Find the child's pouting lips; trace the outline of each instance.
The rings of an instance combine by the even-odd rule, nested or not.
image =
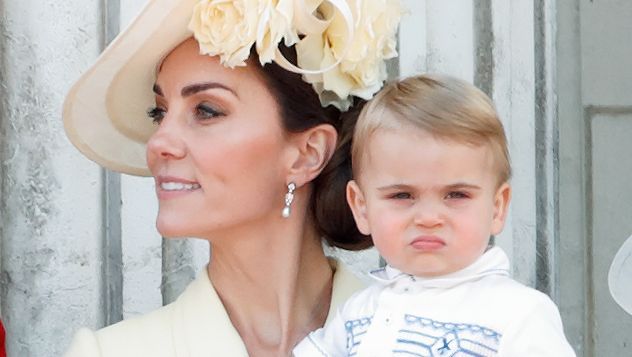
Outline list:
[[[413,247],[420,250],[427,251],[437,250],[443,248],[446,244],[444,240],[436,236],[419,236],[413,240],[410,244]]]

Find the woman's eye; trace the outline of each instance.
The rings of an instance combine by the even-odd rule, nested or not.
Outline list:
[[[164,117],[166,112],[166,110],[162,108],[158,107],[152,107],[154,108],[150,108],[147,112],[147,116],[156,124],[160,124]]]
[[[467,193],[460,191],[451,191],[453,192],[449,192],[446,196],[447,199],[462,199],[469,198],[469,196]]]
[[[201,104],[196,107],[196,115],[199,120],[203,120],[215,118],[220,116],[224,116],[224,113],[221,112],[208,105],[202,104]]]
[[[412,195],[410,193],[406,192],[399,192],[389,196],[393,199],[399,199],[397,200],[406,199],[411,199],[412,197]]]

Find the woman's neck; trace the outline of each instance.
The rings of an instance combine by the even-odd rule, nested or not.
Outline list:
[[[243,235],[214,242],[211,261],[209,265],[209,276],[228,313],[233,324],[242,338],[251,356],[288,356],[293,346],[312,330],[323,325],[328,313],[332,287],[333,273],[320,244],[320,240],[310,223],[287,220],[277,232],[273,229],[266,232],[260,230],[248,237]],[[267,225],[268,230],[275,225]]]

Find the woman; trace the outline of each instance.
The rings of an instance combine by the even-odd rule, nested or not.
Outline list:
[[[125,173],[154,176],[159,204],[157,228],[166,237],[194,236],[210,241],[214,249],[205,274],[201,274],[175,302],[145,316],[128,320],[96,332],[80,330],[66,356],[285,356],[310,331],[323,325],[332,310],[362,285],[341,265],[325,257],[320,241],[324,237],[330,244],[349,249],[365,249],[371,242],[357,231],[344,201],[344,187],[350,175],[349,139],[358,110],[380,87],[385,79],[384,60],[395,55],[395,36],[400,12],[397,0],[237,0],[153,0],[75,85],[65,101],[64,120],[69,139],[89,158],[106,167]]]

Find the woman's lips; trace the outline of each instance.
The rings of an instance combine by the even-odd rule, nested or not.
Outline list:
[[[422,236],[414,239],[410,244],[413,248],[424,251],[431,251],[438,250],[442,248],[446,245],[444,240],[438,237],[434,236]]]
[[[159,199],[165,199],[179,197],[198,190],[201,188],[200,184],[194,181],[173,177],[156,177],[156,188],[157,194]]]

